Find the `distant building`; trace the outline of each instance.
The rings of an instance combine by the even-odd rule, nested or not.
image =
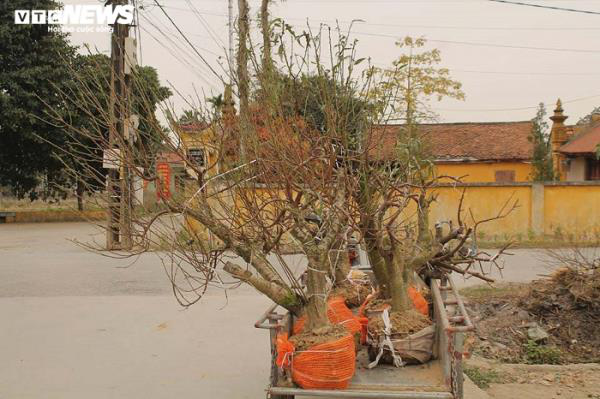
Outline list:
[[[533,145],[530,139],[533,124],[530,120],[517,122],[482,122],[424,124],[418,125],[416,129],[428,153],[434,160],[438,175],[461,177],[462,182],[523,182],[531,180]],[[238,127],[239,121],[233,106],[227,105],[223,109],[220,121],[211,125],[199,124],[179,125],[178,132],[186,151],[188,165],[192,162],[197,166],[211,170],[211,174],[220,173],[219,169],[226,169],[221,163],[232,163],[239,155]],[[397,143],[406,125],[381,125],[373,128],[369,143],[365,143],[372,158],[390,160],[398,157]],[[226,104],[231,104],[231,93],[226,91]],[[260,110],[252,114],[252,118],[260,118]],[[186,166],[187,175],[196,175]],[[267,134],[258,128],[257,135]]]
[[[159,180],[148,180],[144,181],[143,192],[143,203],[145,208],[151,208],[155,206],[159,199],[169,199],[178,193],[183,193],[185,176],[185,162],[177,153],[171,152],[160,152],[156,154],[155,163],[156,173]]]
[[[480,122],[421,124],[416,127],[424,147],[435,163],[438,177],[444,175],[462,178],[462,182],[523,182],[531,180],[533,145],[529,138],[532,130],[532,121],[521,121],[517,122]],[[372,156],[391,159],[397,156],[397,141],[405,127],[404,125],[388,125],[375,128],[371,148]]]
[[[597,156],[597,150],[600,143],[600,114],[593,114],[589,124],[575,125],[568,126],[563,123],[568,117],[564,115],[561,102],[558,100],[553,116],[550,118],[553,122],[551,133],[554,169],[560,180],[565,181],[600,181],[600,161]]]

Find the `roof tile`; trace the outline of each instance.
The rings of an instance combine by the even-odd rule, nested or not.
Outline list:
[[[426,145],[434,158],[439,161],[460,159],[485,161],[494,160],[531,160],[533,151],[533,145],[529,138],[532,127],[532,121],[521,121],[517,122],[470,123],[423,124],[418,126],[418,131],[424,139]],[[372,156],[390,159],[394,157],[396,140],[405,125],[387,125],[374,128],[372,141],[369,145],[369,150]]]

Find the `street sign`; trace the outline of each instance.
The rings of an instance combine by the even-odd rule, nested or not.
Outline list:
[[[104,150],[103,157],[103,168],[108,169],[119,169],[120,165],[120,149],[115,148],[111,149]]]

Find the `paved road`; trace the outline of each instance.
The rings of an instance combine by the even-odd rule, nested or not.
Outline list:
[[[173,397],[222,398],[261,398],[267,381],[268,365],[267,332],[252,328],[253,321],[269,305],[267,300],[246,287],[230,292],[227,300],[219,290],[210,290],[200,303],[185,311],[176,304],[160,258],[155,254],[145,254],[135,261],[111,258],[88,252],[68,240],[75,237],[86,242],[102,239],[89,224],[78,223],[57,224],[0,224],[0,387],[0,398],[87,398],[142,398],[147,399]],[[506,281],[528,281],[549,271],[532,250],[517,250],[507,262],[504,275]],[[476,283],[470,280],[460,285]]]

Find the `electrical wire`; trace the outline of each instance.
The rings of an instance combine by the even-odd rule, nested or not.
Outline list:
[[[167,33],[146,15],[140,14],[154,29],[158,33],[163,36],[165,40],[170,44],[168,45],[158,38],[149,30],[141,26],[144,31],[151,36],[154,41],[170,53],[174,58],[185,66],[195,75],[205,83],[213,88],[217,89],[215,85],[202,74],[198,73],[198,71],[206,71],[205,73],[209,73],[203,64],[197,64],[197,60],[189,55],[191,54],[174,41],[178,36]],[[202,50],[207,51],[207,48]]]
[[[156,4],[171,23],[194,51],[198,56],[206,65],[213,74],[224,84],[226,83],[223,79],[216,71],[199,51],[196,47],[187,37],[181,30],[177,24],[173,20],[168,13],[164,10],[163,6],[158,3],[158,0],[153,0]]]
[[[512,111],[529,110],[538,108],[538,106],[529,106],[527,107],[503,108],[491,108],[469,109],[454,109],[436,108],[435,111],[465,112],[493,112]],[[561,102],[564,104],[578,102],[600,97],[600,94],[595,95],[577,98]],[[548,103],[544,106],[551,106],[554,104]]]
[[[521,49],[525,50],[542,51],[567,52],[574,53],[583,53],[600,54],[600,50],[582,49],[557,48],[547,47],[526,46],[514,45],[509,45],[494,43],[474,42],[433,39],[428,38],[428,42],[433,42],[458,45],[479,46],[487,47],[504,48]],[[352,31],[352,33],[359,35],[379,37],[386,37],[398,39],[401,37],[396,35],[380,33],[364,32]],[[219,16],[228,17],[224,14],[212,14]],[[297,27],[303,28],[304,25],[291,25]],[[175,7],[167,6],[165,7],[178,9]],[[181,10],[189,11],[186,8]],[[291,19],[300,20],[295,18],[288,18]],[[314,21],[318,23],[322,21]]]
[[[517,5],[533,7],[558,11],[562,11],[587,14],[600,15],[600,12],[585,10],[583,10],[568,8],[552,6],[537,4],[518,2],[514,1],[502,0],[486,0],[492,2],[503,3],[513,5]]]
[[[196,17],[211,37],[211,39],[215,41],[219,47],[226,47],[224,43],[204,18],[197,8],[193,4],[190,0],[186,0],[190,8]]]
[[[366,25],[386,27],[409,28],[442,29],[455,30],[459,30],[508,31],[513,31],[517,30],[526,31],[577,31],[600,30],[600,27],[496,27],[453,26],[451,25],[431,25],[409,24],[397,24],[370,22],[359,19],[355,19],[354,21],[334,20],[312,20],[315,22],[348,24],[357,22]],[[213,16],[228,17],[228,15],[206,10],[197,10],[200,14]],[[188,9],[180,7],[163,5],[164,7],[176,10],[184,11],[188,11]],[[286,20],[306,21],[308,18],[296,18],[291,17],[282,19]]]
[[[558,48],[528,46],[508,45],[493,43],[459,41],[458,41],[426,38],[428,42],[463,45],[489,47],[519,49],[539,51],[567,52],[576,53],[600,54],[600,50],[580,49]],[[353,34],[370,36],[394,38],[395,39],[400,39],[400,35],[395,35],[379,33],[364,32],[352,31]],[[294,26],[299,27],[299,25],[291,25]]]

